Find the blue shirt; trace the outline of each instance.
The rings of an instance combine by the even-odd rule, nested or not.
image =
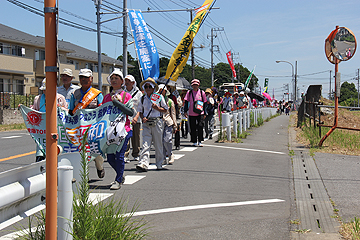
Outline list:
[[[72,92],[69,106],[69,110],[73,110],[75,107],[75,102],[76,100],[74,96],[74,92],[73,94]],[[98,104],[101,104],[103,102],[103,98],[104,98],[102,93],[101,93],[99,94],[98,94],[97,98]],[[86,92],[82,92],[84,91],[80,88],[80,91],[82,95],[81,94],[81,98],[80,102],[82,102],[82,100],[87,92],[92,88],[90,87]]]

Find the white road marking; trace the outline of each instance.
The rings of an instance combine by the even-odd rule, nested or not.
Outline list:
[[[197,147],[185,147],[181,149],[178,151],[191,152],[197,149]]]
[[[102,201],[113,195],[111,192],[111,194],[107,193],[90,193],[89,196],[89,202],[92,202],[93,204],[97,204],[97,203]]]
[[[221,146],[215,145],[203,144],[203,146],[209,147],[213,147],[229,149],[239,150],[246,151],[260,152],[269,153],[278,154],[283,155],[287,153],[273,151],[257,149],[240,148],[235,147]]]
[[[261,204],[276,203],[285,202],[285,200],[277,199],[268,199],[266,200],[245,201],[243,202],[221,203],[213,204],[198,205],[190,206],[178,207],[161,209],[144,211],[135,212],[132,216],[141,216],[154,214],[165,213],[183,211],[213,208],[228,207],[239,206],[250,205]],[[127,214],[125,215],[131,215],[129,214],[131,213]]]
[[[125,176],[125,180],[124,184],[126,185],[130,185],[135,183],[143,178],[147,177],[143,175],[139,176],[141,175],[127,175]]]
[[[186,155],[184,154],[172,154],[174,155],[174,159],[177,160]]]
[[[7,137],[2,137],[2,139],[6,139],[19,138],[23,136],[9,136]]]

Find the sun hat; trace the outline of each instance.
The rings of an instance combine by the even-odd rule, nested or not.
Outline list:
[[[131,82],[135,82],[135,78],[131,75],[126,75],[124,79],[124,80],[127,79],[131,81]]]
[[[245,95],[244,91],[242,91],[241,90],[240,95]]]
[[[62,73],[59,75],[68,75],[66,76],[74,77],[72,70],[68,68],[64,68]]]
[[[205,91],[205,93],[208,93],[212,94],[212,90],[209,88],[208,87]]]
[[[42,85],[38,88],[41,90],[46,90],[46,79],[45,77],[42,81]]]
[[[122,71],[118,68],[114,68],[113,72],[107,77],[107,80],[110,85],[111,85],[111,76],[115,74],[116,75],[120,76],[120,77],[123,81],[124,79]],[[125,82],[124,80],[122,85],[123,86]]]
[[[198,79],[194,79],[191,81],[191,85],[200,85],[200,81]]]
[[[156,83],[154,79],[149,77],[150,78],[147,78],[144,82],[143,80],[140,84],[140,88],[144,90],[145,90],[144,87],[145,84],[148,83],[154,87],[155,87],[155,91],[158,91],[159,87],[157,83]]]
[[[80,69],[79,73],[79,77],[82,76],[88,77],[92,77],[93,75],[92,71],[89,69]]]
[[[234,92],[233,96],[234,95],[236,95],[234,94],[239,95],[239,93],[238,92]]]

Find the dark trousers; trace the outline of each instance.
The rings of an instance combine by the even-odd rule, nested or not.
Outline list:
[[[204,140],[203,133],[203,126],[204,124],[203,115],[198,115],[200,116],[190,116],[189,118],[190,124],[190,128],[191,142],[194,143],[200,142]]]
[[[187,137],[189,131],[188,122],[189,121],[182,121],[181,124],[181,128],[182,136],[183,138]]]
[[[179,147],[180,145],[180,131],[179,130],[175,132],[175,140],[174,145],[175,147]]]
[[[132,129],[131,132],[130,130],[125,138],[124,143],[120,151],[115,154],[107,154],[107,160],[108,162],[115,171],[116,173],[115,181],[122,183],[124,170],[125,164],[124,159],[124,155],[127,148],[127,144],[129,140],[132,136]]]

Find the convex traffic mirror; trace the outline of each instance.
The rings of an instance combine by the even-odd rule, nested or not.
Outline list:
[[[338,27],[333,31],[332,31],[328,37],[325,42],[325,53],[327,58],[331,63],[335,63],[335,58],[341,61],[346,61],[352,58],[356,50],[356,45],[357,45],[355,36],[351,30],[345,27]]]

